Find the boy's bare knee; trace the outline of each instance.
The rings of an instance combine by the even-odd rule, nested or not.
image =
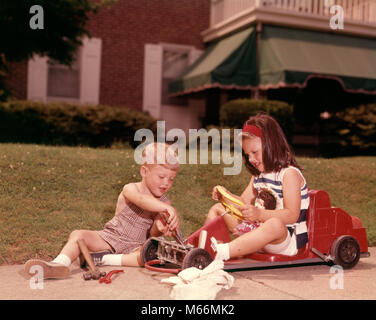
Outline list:
[[[72,241],[76,241],[84,239],[83,230],[76,230],[72,231],[69,237],[69,240]]]

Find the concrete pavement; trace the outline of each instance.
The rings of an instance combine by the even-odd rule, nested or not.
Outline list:
[[[221,290],[217,296],[217,300],[246,300],[277,299],[288,300],[307,299],[311,300],[322,299],[376,299],[376,247],[370,248],[371,257],[360,260],[357,266],[350,270],[344,270],[342,274],[326,265],[318,265],[271,269],[239,271],[230,273],[235,277],[234,285],[228,290]],[[124,272],[114,276],[111,284],[101,284],[96,281],[83,281],[82,276],[82,271],[75,262],[71,268],[72,272],[67,279],[59,280],[45,280],[39,285],[24,272],[22,265],[0,266],[0,300],[22,300],[26,299],[37,300],[57,300],[66,299],[73,300],[80,299],[117,300],[121,299],[132,300],[170,300],[171,285],[159,282],[165,278],[173,275],[150,271],[146,269],[125,267],[120,268],[108,267],[102,267],[101,270],[108,271],[115,269],[123,269]]]

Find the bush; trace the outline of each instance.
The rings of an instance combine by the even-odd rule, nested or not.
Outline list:
[[[8,88],[6,86],[4,82],[5,71],[4,67],[1,63],[1,61],[0,62],[0,101],[6,101],[8,100],[10,96],[10,92]],[[0,61],[1,59],[1,57],[0,56]]]
[[[101,146],[111,146],[114,142],[129,143],[135,147],[134,134],[138,129],[144,128],[148,128],[156,133],[156,120],[147,114],[135,110],[101,105],[94,106],[90,105],[76,105],[65,103],[46,103],[27,101],[9,101],[0,103],[0,140],[3,142],[15,142],[36,143],[55,144]]]
[[[274,117],[278,122],[282,128],[288,140],[291,141],[294,127],[293,106],[281,101],[246,99],[236,99],[238,100],[233,100],[221,106],[220,111],[220,124],[222,127],[241,128],[244,122],[250,117],[255,115],[260,112],[263,112]]]
[[[321,134],[324,136],[325,143],[323,143],[321,152],[325,156],[351,155],[376,154],[376,104],[370,104],[347,108],[343,112],[338,112],[329,119],[324,122]]]

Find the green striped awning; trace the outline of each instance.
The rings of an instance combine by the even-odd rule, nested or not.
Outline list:
[[[256,85],[255,54],[255,49],[256,41],[254,28],[251,27],[236,33],[218,41],[210,45],[197,61],[187,69],[186,69],[182,75],[169,84],[169,94],[181,94],[194,92],[214,87],[231,88],[248,88]]]
[[[256,28],[250,27],[217,41],[209,46],[201,57],[180,76],[169,84],[169,94],[174,95],[190,93],[214,87],[224,88],[251,89],[259,88],[263,89],[287,87],[304,87],[310,78],[317,77],[334,79],[340,82],[344,90],[352,92],[359,92],[376,94],[376,40],[339,34],[304,30],[264,25],[262,29],[261,38],[259,46],[259,71],[256,65]]]
[[[260,87],[265,89],[274,87],[293,86],[305,86],[307,81],[312,77],[320,77],[336,79],[342,84],[344,90],[372,93],[376,93],[376,40],[343,35],[285,28],[265,26],[262,33],[260,48]]]

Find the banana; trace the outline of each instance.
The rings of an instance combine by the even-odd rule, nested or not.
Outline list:
[[[227,200],[236,204],[237,205],[242,206],[245,204],[242,201],[237,198],[234,197],[225,191],[225,189],[221,186],[216,186],[217,191]]]
[[[232,205],[229,204],[225,202],[222,202],[222,204],[225,208],[226,212],[230,213],[233,216],[239,220],[243,220],[243,218],[242,214],[237,208]]]
[[[232,204],[235,204],[239,206],[243,206],[244,204],[242,201],[234,197],[228,193],[226,191],[222,186],[216,186],[217,191],[221,194],[222,197],[221,202],[224,207],[225,207],[226,211],[228,211],[236,218],[240,220],[244,220],[243,219],[242,213]]]

